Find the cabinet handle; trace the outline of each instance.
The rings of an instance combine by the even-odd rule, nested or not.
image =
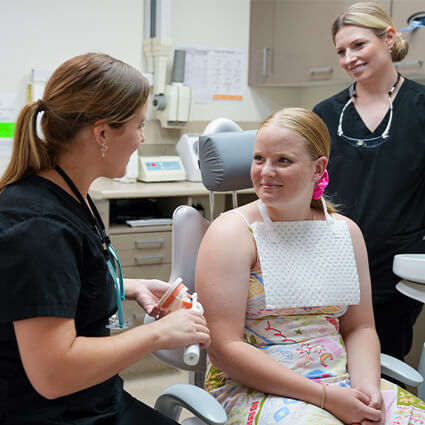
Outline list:
[[[164,243],[164,239],[158,239],[160,240],[155,240],[143,241],[137,240],[136,239],[135,244],[137,247],[141,246],[146,247],[144,246],[157,245],[163,245]]]
[[[310,71],[311,74],[318,73],[329,73],[333,72],[333,68],[331,67],[325,67],[323,68],[311,68]]]
[[[416,66],[420,67],[423,65],[423,61],[421,60],[415,60],[411,61],[405,61],[395,62],[394,64],[396,68],[400,67],[409,66]]]
[[[152,256],[138,257],[134,257],[135,261],[138,262],[155,261],[153,260],[161,261],[165,258],[164,257],[163,255],[160,255],[156,256]]]
[[[269,69],[268,71],[269,53],[271,52],[271,48],[266,48],[268,47],[264,48],[263,49],[263,65],[262,74],[265,78],[266,77],[270,75]]]

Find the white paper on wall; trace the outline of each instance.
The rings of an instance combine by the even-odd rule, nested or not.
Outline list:
[[[184,84],[192,88],[194,103],[208,103],[216,101],[242,101],[246,84],[246,54],[244,49],[212,48],[189,46],[180,46],[176,48],[180,50],[185,50],[185,65]]]

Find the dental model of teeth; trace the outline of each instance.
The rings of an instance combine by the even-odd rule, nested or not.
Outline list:
[[[177,278],[159,301],[159,306],[161,314],[166,314],[181,309],[193,309],[198,311],[203,315],[203,307],[197,300],[197,295],[196,291],[193,295],[188,294],[188,289],[184,284],[181,278]],[[200,351],[199,344],[193,344],[186,347],[185,346],[183,359],[186,364],[192,366],[196,365],[199,361]]]

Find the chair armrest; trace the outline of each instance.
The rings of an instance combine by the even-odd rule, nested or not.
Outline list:
[[[381,354],[381,372],[386,375],[406,384],[415,387],[419,385],[423,382],[423,378],[420,373],[410,366],[404,362],[398,359],[393,357],[386,354]]]
[[[207,424],[210,425],[224,425],[226,421],[227,416],[223,408],[214,397],[204,390],[193,385],[187,384],[175,384],[162,391],[155,403],[155,408],[172,419],[177,420],[183,407],[187,409]]]

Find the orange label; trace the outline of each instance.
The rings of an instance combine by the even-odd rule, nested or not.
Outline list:
[[[192,302],[184,301],[183,300],[183,305],[185,309],[191,309],[192,307]]]
[[[212,95],[212,99],[215,100],[236,100],[240,101],[244,98],[240,95],[224,95],[214,94],[216,95]]]

